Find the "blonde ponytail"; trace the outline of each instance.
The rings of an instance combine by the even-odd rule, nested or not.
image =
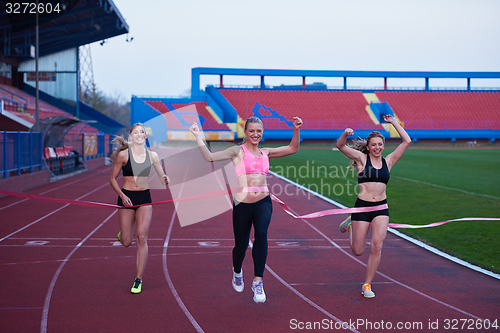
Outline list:
[[[110,160],[114,163],[116,159],[118,154],[122,151],[128,149],[130,145],[122,136],[117,136],[110,142],[112,142],[115,147],[116,145],[116,147],[110,157]]]

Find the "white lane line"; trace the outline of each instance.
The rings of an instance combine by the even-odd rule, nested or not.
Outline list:
[[[185,305],[178,293],[172,281],[168,270],[167,261],[167,254],[169,243],[176,214],[177,210],[178,202],[176,202],[174,206],[175,207],[172,216],[167,234],[163,247],[163,253],[162,257],[163,267],[164,274],[168,285],[175,299],[182,310],[197,332],[202,333],[204,332],[200,325],[197,322]],[[187,174],[187,169],[180,189],[179,196],[180,198],[182,193]]]
[[[78,261],[102,260],[108,260],[112,259],[114,260],[123,259],[136,258],[136,255],[133,255],[129,256],[114,256],[94,257],[80,258],[67,260],[68,262],[73,261],[73,262]],[[21,265],[28,264],[26,265],[38,264],[53,263],[62,262],[65,260],[63,259],[58,259],[56,260],[37,261],[25,262],[5,263],[1,263],[0,266],[5,265],[9,266],[12,265]],[[147,256],[150,258],[157,257],[161,257],[161,254],[151,254]],[[80,246],[80,248],[85,248],[85,246]]]
[[[50,216],[59,211],[71,205],[69,204],[65,204],[65,205],[51,212],[31,223],[6,236],[2,238],[0,238],[0,242],[1,242],[13,235],[14,235],[27,228]],[[79,200],[87,196],[88,195],[93,193],[99,190],[105,186],[109,185],[110,184],[105,184],[91,191],[76,199],[74,200]]]
[[[392,228],[388,228],[388,231],[395,235],[427,250],[444,258],[464,266],[473,270],[484,274],[500,280],[500,274],[492,272],[480,267],[467,262],[461,259],[439,250],[431,246],[411,237],[404,234]],[[313,191],[284,177],[280,175],[270,171],[270,173],[286,182],[290,183],[316,196],[321,199],[334,205],[340,208],[347,208],[347,207],[331,199]],[[337,238],[332,240],[337,241]]]
[[[477,319],[481,320],[483,319],[472,314],[451,305],[439,300],[420,291],[407,285],[392,278],[382,273],[377,271],[377,275],[378,274],[395,283],[414,292],[435,302],[444,306],[471,317]],[[311,224],[307,220],[303,219],[301,220],[309,226],[333,245],[340,251],[355,261],[366,267],[366,264],[357,258],[353,255],[349,253],[318,229]],[[339,204],[330,199],[326,200],[342,208],[346,207]],[[286,181],[294,184],[295,183],[276,174],[277,177]],[[302,185],[296,184],[300,187]],[[314,194],[316,192],[310,191]],[[319,194],[318,197],[322,197]],[[295,214],[297,213],[291,211]]]
[[[352,283],[346,282],[340,282],[336,283],[330,282],[332,283],[292,283],[289,285],[296,286],[300,286],[319,285],[339,285],[343,286],[348,285],[359,285],[359,283],[357,282],[350,282]],[[391,284],[395,284],[392,282],[372,282],[372,285]]]
[[[73,259],[67,261],[79,261],[102,260],[112,260],[137,258],[135,254],[130,256],[114,256],[96,257],[92,257]],[[0,263],[0,266],[27,265],[40,264],[63,262],[65,259],[59,259],[57,260],[37,261],[23,262]],[[227,251],[206,251],[202,252],[195,252],[173,253],[169,253],[168,256],[191,255],[195,255],[218,254],[227,254]],[[162,254],[149,254],[147,258],[159,258],[163,256]],[[85,248],[85,246],[81,246],[80,248]]]
[[[7,208],[11,207],[23,202],[30,200],[31,199],[26,198],[24,199],[23,199],[19,201],[13,203],[9,205],[2,207],[0,207],[0,211]]]
[[[341,320],[321,307],[305,296],[296,289],[290,284],[283,279],[266,264],[266,269],[281,283],[300,298],[320,312],[337,322],[342,324],[342,327],[348,329],[353,332],[360,332],[355,329],[351,327],[348,323]],[[249,240],[249,246],[253,249],[253,243]]]
[[[80,238],[57,238],[39,237],[11,237],[10,240],[75,240],[79,241],[82,239]]]
[[[116,210],[108,216],[103,222],[90,233],[78,244],[74,248],[66,257],[62,262],[58,269],[55,273],[49,286],[45,300],[43,309],[40,333],[47,333],[47,326],[49,309],[51,298],[57,279],[66,263],[67,263],[73,254],[82,246],[84,242],[88,239],[100,228],[115,214],[118,212]]]
[[[487,270],[480,267],[467,262],[459,258],[452,256],[418,240],[412,238],[392,228],[388,228],[388,231],[414,244],[419,247],[423,248],[449,260],[469,268],[476,271],[492,277],[500,280],[500,274],[495,273]]]
[[[93,177],[96,175],[94,174],[88,176],[72,182],[68,183],[65,184],[40,193],[37,195],[43,195],[62,188],[67,186],[72,185],[76,183],[84,180],[88,178]],[[0,211],[4,209],[8,208],[23,202],[30,200],[31,199],[26,198],[19,201],[13,203],[7,206],[1,207],[0,206]],[[102,173],[106,170],[102,170],[102,171],[98,173]]]
[[[65,208],[70,205],[68,204],[65,205],[51,212],[29,224],[21,228],[6,236],[2,238],[0,238],[0,242],[4,241],[4,240],[9,238],[10,236],[14,235],[31,226],[48,217]]]
[[[378,271],[377,270],[377,274],[378,274],[395,283],[416,293],[431,300],[436,302],[449,308],[457,311],[461,313],[469,316],[473,318],[482,320],[481,318],[474,315],[451,305],[441,301],[418,290],[409,286],[390,277]],[[304,222],[321,235],[326,239],[339,250],[357,262],[366,267],[366,264],[357,258],[353,255],[349,253],[340,246],[337,245],[334,241],[329,239],[329,237],[322,233],[322,232],[305,220],[303,220]]]
[[[229,239],[227,238],[174,238],[170,240],[173,241],[234,241],[234,238]],[[301,241],[305,242],[310,241],[320,241],[324,242],[326,240],[322,239],[289,239],[285,238],[281,239],[275,238],[273,239],[268,239],[268,241]]]

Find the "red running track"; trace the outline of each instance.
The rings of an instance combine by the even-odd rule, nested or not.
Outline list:
[[[181,228],[173,204],[154,206],[152,223],[149,236],[149,256],[141,295],[132,295],[130,291],[135,272],[135,245],[125,248],[115,241],[119,223],[116,210],[108,208],[93,208],[7,197],[0,199],[0,282],[0,332],[287,332],[316,327],[316,331],[337,331],[342,322],[351,323],[350,330],[361,332],[483,332],[495,332],[499,329],[479,329],[478,319],[487,319],[498,324],[500,309],[499,280],[456,264],[391,234],[387,238],[379,271],[373,283],[375,299],[366,299],[360,294],[368,253],[356,258],[349,251],[347,236],[338,232],[338,225],[344,216],[324,217],[310,221],[292,219],[276,203],[270,228],[268,266],[264,277],[267,300],[263,305],[254,303],[250,288],[253,270],[250,251],[243,265],[245,288],[243,293],[234,292],[231,285],[231,251],[233,244],[230,211],[206,221]],[[108,183],[110,166],[88,172],[29,191],[33,194],[59,198],[114,203],[117,197]],[[332,208],[332,204],[302,191],[294,191],[293,195],[275,193],[299,214]],[[157,201],[171,199],[168,190],[152,190],[153,199]],[[287,183],[271,176],[269,182],[272,188],[284,187]]]

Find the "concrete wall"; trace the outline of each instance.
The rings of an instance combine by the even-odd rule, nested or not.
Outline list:
[[[0,179],[0,189],[7,191],[16,192],[20,193],[49,183],[51,182],[50,175],[51,174],[49,170],[44,170],[38,171],[32,173],[28,173],[17,176],[12,176],[8,178],[4,178]],[[105,165],[105,157],[95,159],[86,161],[85,162],[88,170],[92,170],[96,169]],[[0,194],[0,198],[7,196]]]
[[[0,179],[0,189],[13,192],[21,192],[44,185],[50,182],[50,171],[46,170],[41,171],[37,171],[32,173],[23,174],[18,176],[13,176],[8,178]],[[6,196],[1,194],[0,194],[0,198]]]

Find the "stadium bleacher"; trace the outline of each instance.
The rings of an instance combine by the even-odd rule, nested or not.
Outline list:
[[[201,125],[202,125],[204,130],[226,131],[230,131],[226,124],[217,121],[207,110],[207,102],[194,102],[190,103],[172,103],[172,106],[176,109],[180,109],[189,105],[196,105],[196,110],[199,116]]]
[[[64,138],[64,146],[60,147],[44,147],[43,154],[43,158],[51,172],[55,175],[66,174],[79,168],[79,154],[74,152],[73,145],[82,146],[77,142],[81,141],[81,135],[95,135],[102,134],[95,128],[85,123],[78,123],[69,130]],[[35,102],[35,97],[17,88],[0,83],[0,98],[3,104],[4,110],[32,125],[36,123],[35,116],[36,111]],[[58,116],[63,116],[71,118],[76,118],[72,115],[39,99],[39,116],[41,120],[51,117]]]
[[[3,84],[0,84],[0,97],[4,102],[4,106],[5,110],[9,111],[22,113],[23,112],[31,115],[35,115],[35,97],[25,92],[14,87]],[[47,117],[60,115],[64,116],[73,117],[72,115],[49,104],[41,100],[39,101],[40,119],[43,119]],[[30,122],[34,123],[34,119]]]
[[[379,125],[374,124],[366,111],[367,103],[361,91],[311,90],[280,90],[242,89],[220,88],[220,92],[234,107],[237,111],[239,116],[243,119],[256,115],[262,118],[266,129],[291,129],[291,119],[295,116],[301,117],[304,122],[302,129],[309,130],[322,130],[343,129],[350,127],[361,129],[383,128]]]
[[[14,87],[3,84],[0,83],[0,99],[3,101],[5,110],[22,119],[32,124],[35,124],[35,116],[36,110],[35,103],[35,97],[25,92]],[[74,116],[64,111],[41,100],[39,100],[39,115],[40,119],[56,116],[64,116],[74,118]],[[88,134],[96,134],[100,133],[97,129],[87,124],[80,124],[73,127],[69,132],[71,134],[83,133]]]
[[[170,112],[175,117],[167,117],[167,128],[177,130],[186,130],[193,122],[197,122],[202,126],[204,130],[211,131],[209,130],[220,131],[230,131],[226,124],[218,122],[207,110],[207,102],[177,103],[159,100],[148,99],[144,102],[163,114]],[[196,113],[183,108],[190,105],[194,105],[196,108]]]
[[[404,123],[406,129],[433,129],[440,130],[444,129],[457,130],[491,129],[496,130],[500,129],[500,92],[473,92],[419,91],[377,91],[376,94],[380,100],[387,101],[396,114]]]

